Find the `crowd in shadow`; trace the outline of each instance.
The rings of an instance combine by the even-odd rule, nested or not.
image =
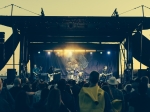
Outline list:
[[[141,79],[137,78],[130,81],[130,83],[124,85],[118,82],[115,77],[111,77],[107,82],[99,83],[99,73],[95,71],[92,71],[89,78],[89,81],[76,82],[75,80],[70,80],[60,79],[58,82],[52,81],[48,83],[41,80],[36,80],[32,83],[26,78],[23,79],[17,78],[12,82],[12,81],[0,79],[0,112],[150,112],[150,88],[149,81],[148,77],[144,76]]]

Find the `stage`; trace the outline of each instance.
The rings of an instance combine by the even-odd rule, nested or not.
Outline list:
[[[20,50],[19,69],[19,73],[20,77],[24,76],[27,72],[27,65],[30,61],[30,72],[32,75],[32,70],[35,63],[38,67],[42,66],[44,71],[41,73],[47,73],[47,71],[50,66],[54,66],[61,74],[61,76],[67,76],[75,74],[74,68],[79,69],[78,72],[84,76],[88,76],[92,70],[97,71],[101,74],[104,66],[108,66],[108,71],[113,74],[116,78],[119,78],[119,75],[122,75],[124,71],[121,71],[121,74],[119,74],[119,67],[122,67],[119,62],[120,59],[118,54],[123,53],[124,57],[126,60],[126,64],[132,64],[132,34],[134,30],[139,28],[139,25],[144,18],[139,17],[58,17],[53,17],[49,16],[43,17],[32,17],[17,16],[7,17],[3,16],[5,17],[0,17],[2,21],[1,20],[1,24],[9,26],[13,28],[13,33],[5,44],[5,61],[0,64],[0,68],[3,68],[13,53],[15,49],[20,41]],[[144,25],[143,30],[149,27],[148,23],[150,18],[145,18],[144,21]],[[125,46],[127,53],[125,54],[121,51],[120,46]],[[15,46],[13,47],[10,50],[10,46]],[[11,24],[15,22],[15,25]],[[110,52],[110,54],[106,53]],[[14,41],[14,43],[11,42]],[[123,68],[120,69],[123,70]]]
[[[100,74],[102,74],[105,66],[106,67],[107,67],[106,73],[104,74],[109,74],[111,73],[113,77],[119,78],[119,45],[112,45],[112,46],[108,51],[106,48],[105,50],[103,49],[98,51],[96,50],[46,50],[34,52],[30,55],[30,66],[31,72],[32,74],[35,64],[37,67],[38,68],[42,68],[41,72],[44,73],[48,73],[48,72],[51,66],[52,68],[53,66],[53,71],[54,72],[50,73],[49,74],[55,73],[53,74],[60,74],[60,77],[67,79],[73,79],[77,80],[80,78],[75,78],[76,76],[81,78],[84,80],[88,79],[89,75],[92,71],[96,71]],[[113,48],[115,48],[113,46],[115,46],[116,50],[112,49]]]

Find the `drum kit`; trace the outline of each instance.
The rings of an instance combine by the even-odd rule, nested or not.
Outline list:
[[[72,69],[71,71],[67,71],[68,73],[68,79],[74,79],[74,71]]]
[[[85,72],[73,71],[75,70],[69,70],[71,71],[67,71],[68,75],[68,79],[70,79],[78,81],[83,77],[83,73]]]

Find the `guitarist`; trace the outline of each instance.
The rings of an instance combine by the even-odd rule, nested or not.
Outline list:
[[[104,66],[102,71],[102,75],[100,80],[103,82],[106,82],[112,75],[112,73],[109,73],[108,68],[107,66]]]
[[[47,70],[49,71],[47,71],[49,75],[48,76],[50,81],[54,80],[53,79],[54,71],[54,67],[52,66]]]
[[[33,78],[34,80],[37,79],[38,75],[40,71],[40,70],[35,63],[33,70],[32,68]]]

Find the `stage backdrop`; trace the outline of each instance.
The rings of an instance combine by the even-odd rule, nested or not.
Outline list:
[[[112,72],[115,77],[118,78],[119,63],[118,52],[114,51],[111,51],[108,55],[106,51],[102,53],[98,52],[92,52],[94,53],[86,52],[51,52],[49,53],[45,51],[42,52],[33,54],[33,57],[31,61],[32,62],[31,66],[32,65],[31,69],[32,69],[34,64],[36,64],[38,67],[41,66],[43,67],[43,72],[45,73],[48,71],[49,67],[54,66],[52,67],[56,68],[55,70],[61,71],[62,75],[66,75],[69,74],[74,71],[75,67],[80,73],[83,73],[83,75],[89,75],[91,71],[97,71],[100,73],[102,73],[103,67],[106,66],[108,67],[108,72]]]

